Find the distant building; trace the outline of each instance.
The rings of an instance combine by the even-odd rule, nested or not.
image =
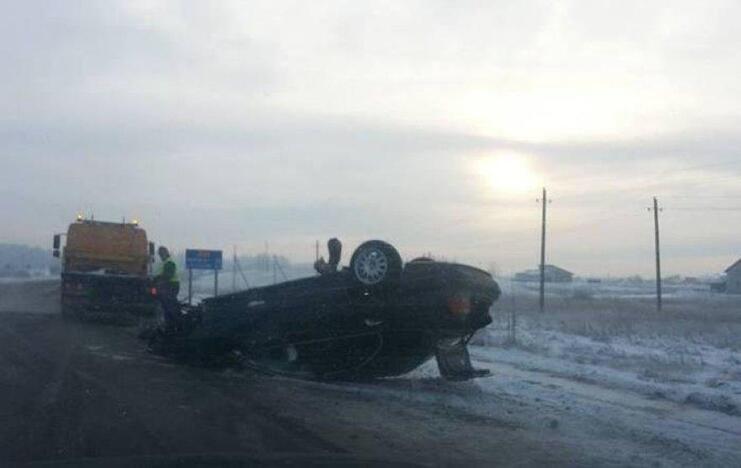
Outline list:
[[[741,294],[741,259],[740,259],[725,270],[726,276],[726,292],[730,294]]]
[[[663,278],[663,282],[667,284],[680,284],[683,282],[683,278],[679,275],[671,275],[673,276],[668,276]]]
[[[544,271],[545,281],[548,282],[560,283],[573,282],[573,273],[554,265],[545,265]],[[521,281],[525,282],[530,281],[540,281],[540,272],[539,268],[524,271],[516,274],[514,278],[515,281]]]

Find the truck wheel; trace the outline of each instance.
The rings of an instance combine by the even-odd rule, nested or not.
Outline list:
[[[354,280],[361,286],[368,289],[377,289],[390,287],[398,284],[401,277],[402,267],[402,260],[398,252],[392,245],[380,240],[372,240],[363,243],[356,249],[351,258],[350,267]]]

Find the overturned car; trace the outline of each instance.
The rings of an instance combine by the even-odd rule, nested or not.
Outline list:
[[[488,311],[500,294],[500,289],[489,273],[470,266],[421,258],[404,264],[395,248],[386,242],[375,240],[363,243],[353,254],[349,267],[338,269],[341,245],[334,238],[330,243],[330,262],[316,266],[320,275],[206,299],[195,307],[184,307],[179,332],[157,332],[150,336],[150,346],[156,352],[193,356],[214,356],[239,355],[245,364],[266,372],[321,379],[361,379],[401,375],[414,369],[435,356],[441,373],[446,379],[463,380],[489,374],[472,367],[466,346],[472,335],[492,321]]]

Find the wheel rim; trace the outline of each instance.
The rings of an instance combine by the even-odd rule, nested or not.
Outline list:
[[[374,285],[382,281],[386,275],[389,265],[388,259],[382,251],[371,248],[361,251],[358,255],[354,267],[354,273],[360,282],[367,285]]]

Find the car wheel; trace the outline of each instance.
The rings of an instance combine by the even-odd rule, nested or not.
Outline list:
[[[354,280],[361,286],[367,289],[373,289],[384,288],[396,285],[400,280],[402,269],[402,260],[397,250],[391,245],[385,242],[377,240],[371,240],[362,244],[356,249],[351,258],[350,267]]]

